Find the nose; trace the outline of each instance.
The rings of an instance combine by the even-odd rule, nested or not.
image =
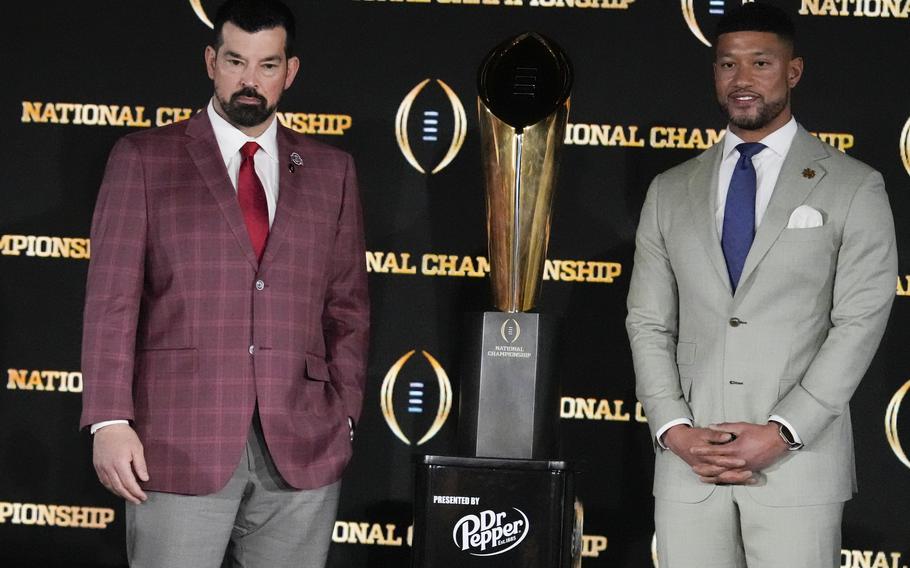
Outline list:
[[[258,84],[256,76],[255,67],[253,66],[246,66],[240,78],[241,85],[244,87],[248,87],[257,88]]]
[[[748,66],[741,65],[736,68],[733,80],[734,85],[741,87],[745,87],[752,84],[752,69]]]

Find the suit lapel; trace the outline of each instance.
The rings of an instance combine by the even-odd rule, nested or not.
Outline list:
[[[307,168],[310,164],[305,162],[300,166],[295,165],[293,173],[289,167],[292,163],[290,156],[295,150],[294,141],[289,131],[279,125],[277,136],[279,168],[279,194],[276,209],[275,219],[271,228],[262,261],[263,266],[268,265],[275,256],[292,228],[299,206],[299,199],[305,185],[304,181],[308,176]]]
[[[747,280],[762,260],[788,223],[792,211],[798,206],[804,203],[811,192],[826,175],[826,170],[818,163],[829,156],[827,150],[810,134],[800,127],[783,164],[768,207],[758,228],[752,245],[745,262],[738,289],[742,289]],[[808,169],[814,170],[814,175],[808,178],[802,174]]]
[[[252,247],[235,191],[228,177],[226,168],[206,111],[202,110],[189,120],[186,133],[194,139],[187,145],[187,149],[202,178],[219,206],[245,256],[254,268],[258,268],[258,261]]]
[[[699,164],[689,179],[688,186],[689,205],[695,230],[711,262],[728,291],[732,294],[727,268],[716,227],[715,215],[717,200],[718,173],[723,151],[723,143],[719,142],[699,157]]]

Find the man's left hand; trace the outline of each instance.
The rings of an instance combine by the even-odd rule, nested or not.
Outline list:
[[[762,471],[780,459],[788,451],[788,447],[779,434],[779,425],[773,422],[766,424],[757,424],[742,422],[709,425],[710,429],[734,434],[736,438],[732,441],[721,445],[704,445],[691,448],[692,453],[702,457],[704,461],[710,463],[715,459],[719,461],[728,458],[735,458],[744,460],[746,465],[742,469],[757,472]],[[724,481],[716,478],[711,474],[717,469],[711,466],[701,473],[698,468],[693,468],[703,482],[710,483],[715,483]]]

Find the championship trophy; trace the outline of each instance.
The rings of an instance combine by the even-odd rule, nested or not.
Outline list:
[[[554,376],[555,326],[552,316],[530,312],[538,297],[545,261],[559,154],[566,128],[573,69],[557,44],[535,33],[524,33],[499,45],[484,59],[479,74],[479,113],[486,188],[487,218],[493,303],[500,311],[478,314],[469,342],[471,346],[460,384],[459,441],[461,456],[422,456],[415,468],[415,515],[412,561],[413,568],[494,568],[513,565],[525,568],[576,568],[580,567],[583,507],[574,498],[574,473],[568,463],[555,460],[558,423],[558,385]]]
[[[554,376],[555,324],[553,316],[530,312],[538,299],[548,243],[552,206],[561,149],[567,122],[573,69],[564,52],[553,42],[535,33],[524,33],[505,42],[493,50],[482,63],[478,79],[478,103],[482,156],[484,165],[490,273],[494,305],[500,312],[485,312],[475,334],[460,391],[459,437],[462,453],[472,456],[529,459],[551,459],[555,452],[558,424],[558,385]]]

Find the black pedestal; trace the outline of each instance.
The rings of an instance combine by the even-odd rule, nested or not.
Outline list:
[[[416,466],[415,501],[415,518],[411,568],[471,568],[478,567],[569,568],[580,553],[581,527],[575,528],[574,474],[564,462],[468,458],[440,456],[423,456]]]
[[[485,312],[477,315],[471,323],[474,335],[471,339],[464,372],[460,382],[460,400],[458,432],[460,451],[463,455],[482,457],[527,459],[546,459],[558,455],[556,445],[558,429],[558,385],[553,375],[556,332],[555,317],[532,313]]]

